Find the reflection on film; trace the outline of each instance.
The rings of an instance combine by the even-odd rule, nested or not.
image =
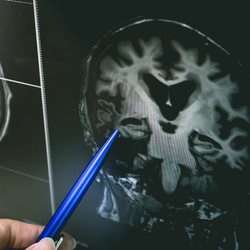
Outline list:
[[[11,96],[12,96],[9,88],[5,80],[4,79],[4,75],[1,63],[0,64],[0,141],[1,141],[6,133],[7,127],[9,121],[10,115],[10,102]]]

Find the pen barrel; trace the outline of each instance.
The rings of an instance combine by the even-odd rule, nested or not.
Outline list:
[[[41,234],[38,238],[36,242],[38,242],[43,238],[47,237],[54,238],[59,234],[70,217],[93,181],[101,168],[104,161],[109,151],[115,140],[119,134],[119,130],[115,130],[109,137],[95,155],[79,177],[69,192],[48,223]]]

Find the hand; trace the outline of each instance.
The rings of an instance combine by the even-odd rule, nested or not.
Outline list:
[[[44,226],[41,226],[8,219],[0,219],[0,250],[8,248],[18,249],[22,248],[28,250],[55,250],[55,244],[53,240],[49,238],[44,238],[39,242],[34,244],[38,237],[44,229]],[[65,237],[59,249],[62,250],[70,250],[75,248],[76,242],[69,234],[63,233]]]

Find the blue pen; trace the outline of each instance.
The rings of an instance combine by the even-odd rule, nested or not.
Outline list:
[[[74,211],[93,181],[101,168],[106,156],[108,153],[115,140],[119,134],[119,130],[115,130],[109,137],[98,151],[84,170],[79,177],[63,201],[50,220],[38,238],[36,242],[38,242],[45,237],[49,237],[54,239],[59,236],[59,234]],[[63,234],[58,242],[60,244],[63,239]],[[58,249],[58,243],[57,246]]]

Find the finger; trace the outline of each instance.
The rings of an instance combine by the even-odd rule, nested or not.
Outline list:
[[[25,249],[28,250],[55,250],[55,245],[54,241],[50,238],[43,238],[42,240],[37,243],[34,244],[27,248]]]
[[[41,233],[44,228],[45,227],[37,225],[29,224],[27,223],[14,220],[6,219],[0,219],[0,249],[11,248],[25,248],[33,244]]]
[[[37,239],[42,232],[44,228],[44,226],[36,225],[9,219],[0,219],[0,249],[13,248],[17,249],[21,248],[23,249],[28,247],[32,245]],[[62,233],[66,236],[65,237],[62,244],[60,248],[60,250],[65,250],[72,249],[76,246],[76,242],[69,234],[65,233]]]

